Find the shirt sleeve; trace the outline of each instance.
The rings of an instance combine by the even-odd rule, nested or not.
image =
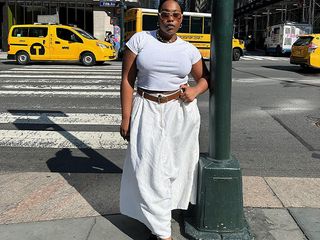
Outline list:
[[[126,44],[126,45],[134,54],[139,55],[137,54],[141,51],[142,47],[143,36],[143,32],[137,32],[139,33],[135,33],[129,40]]]
[[[191,61],[192,65],[198,62],[202,57],[200,52],[194,45],[190,44],[191,46]]]

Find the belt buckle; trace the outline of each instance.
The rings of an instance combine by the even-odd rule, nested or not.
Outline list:
[[[164,103],[168,102],[168,100],[166,96],[158,95],[157,100],[160,105],[160,103]]]

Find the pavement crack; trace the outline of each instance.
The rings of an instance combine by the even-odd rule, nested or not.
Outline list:
[[[263,176],[263,179],[269,188],[277,199],[278,199],[281,204],[283,208],[285,208],[284,204],[281,200],[277,195],[270,185],[269,184]]]
[[[290,128],[279,118],[275,116],[267,111],[268,114],[277,122],[289,133],[297,140],[306,148],[310,151],[313,152],[317,150],[313,147],[313,146],[308,143],[300,136]]]
[[[93,229],[96,224],[97,220],[96,222],[96,217],[94,217],[94,222],[93,222],[91,227],[88,233],[88,234],[85,239],[88,240],[91,234]]]
[[[307,235],[303,229],[304,228],[300,227],[300,225],[296,218],[294,216],[291,212],[290,209],[287,209],[287,210],[289,214],[292,218],[293,220],[296,224],[306,239],[307,240],[312,240],[310,239],[309,239]]]

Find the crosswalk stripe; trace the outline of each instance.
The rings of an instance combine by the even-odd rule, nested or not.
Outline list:
[[[35,131],[23,130],[25,131],[17,130],[0,130],[0,135],[2,136],[0,139],[0,147],[12,147],[35,148],[82,148],[105,149],[126,149],[127,144],[122,138],[118,132],[91,132],[69,131]]]
[[[69,78],[74,79],[72,78],[83,79],[121,79],[121,76],[113,75],[112,76],[108,75],[97,75],[93,76],[83,75],[26,75],[8,74],[0,74],[0,78],[55,78]]]
[[[11,71],[9,72],[28,72],[35,71],[39,72],[48,71],[54,71],[56,72],[60,70],[61,71],[65,72],[69,72],[69,70],[71,70],[73,71],[77,69],[63,69],[45,68],[33,68],[29,69],[21,68],[13,68],[9,70]],[[114,72],[118,75],[121,70],[121,69],[86,69],[82,69],[79,71],[77,71],[77,73],[81,72],[85,73],[94,72]],[[4,72],[6,71],[2,71],[0,72]]]
[[[14,85],[0,85],[0,89],[22,89],[41,90],[120,90],[120,85],[35,85],[18,84]]]
[[[16,71],[9,70],[5,71],[1,71],[1,73],[22,74],[20,73],[33,74],[68,74],[78,74],[82,73],[88,75],[92,75],[107,74],[118,75],[118,73],[115,73],[115,71],[102,72],[102,71],[91,72],[73,71],[38,71],[40,70],[32,71]]]
[[[30,79],[26,78],[28,79],[5,79],[1,80],[0,84],[3,83],[62,83],[66,84],[68,83],[72,84],[76,83],[80,84],[81,83],[92,84],[103,83],[116,84],[120,84],[120,79],[115,80],[109,79],[101,80],[103,79],[98,80],[84,79],[42,79],[33,78],[35,79]]]
[[[24,96],[35,97],[33,96],[42,97],[60,96],[73,97],[78,96],[87,97],[91,97],[106,98],[104,97],[111,98],[116,98],[120,96],[120,92],[98,92],[90,91],[92,92],[82,91],[84,92],[76,91],[21,91],[7,90],[4,90],[0,91],[0,96],[3,95],[11,95]]]
[[[49,112],[47,113],[43,112],[39,113],[35,112],[16,112],[18,113],[0,112],[0,123],[5,124],[11,123],[28,124],[70,124],[93,125],[120,125],[121,121],[121,114],[114,114],[92,113],[54,113]]]
[[[278,57],[262,56],[256,56],[246,55],[240,58],[243,60],[250,61],[256,60],[261,61],[265,60],[274,61],[289,61],[289,58],[285,57]]]
[[[71,65],[65,66],[67,65],[62,66],[64,65],[30,65],[29,66],[25,66],[23,67],[24,69],[41,68],[59,69],[73,69],[90,70],[94,69],[96,70],[109,69],[113,70],[112,69],[116,70],[117,69],[121,69],[122,67],[121,65],[117,66],[100,66],[84,67]]]
[[[54,97],[55,96],[73,98],[71,97],[105,98],[116,98],[120,97],[121,67],[109,67],[107,66],[99,67],[58,66],[36,66],[26,66],[22,68],[15,68],[8,70],[0,71],[0,96]],[[0,142],[0,147],[42,148],[82,148],[105,149],[126,149],[127,142],[123,140],[118,132],[102,131],[98,132],[90,131],[49,131],[27,130],[8,130],[2,129],[0,132],[1,137]],[[93,113],[35,112],[0,112],[0,124],[49,124],[83,126],[95,125],[106,126],[119,126],[121,123],[121,114]]]
[[[256,60],[262,61],[260,60],[265,60],[261,57],[255,57],[251,56],[247,56],[244,58]]]

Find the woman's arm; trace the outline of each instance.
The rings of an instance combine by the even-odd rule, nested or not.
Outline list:
[[[197,63],[193,64],[192,68],[191,73],[193,77],[197,83],[196,85],[192,87],[187,85],[181,85],[181,90],[182,88],[183,92],[180,97],[183,101],[188,102],[189,102],[193,101],[196,97],[204,92],[208,89],[209,83],[210,74],[207,68],[203,59],[202,59],[197,62]]]
[[[137,73],[136,64],[136,55],[132,51],[127,48],[124,53],[123,61],[122,66],[122,70],[121,93],[121,101],[122,115],[122,119],[120,127],[120,133],[122,137],[126,140],[130,141],[130,119],[132,107],[133,94],[134,90],[134,85],[136,78]]]

